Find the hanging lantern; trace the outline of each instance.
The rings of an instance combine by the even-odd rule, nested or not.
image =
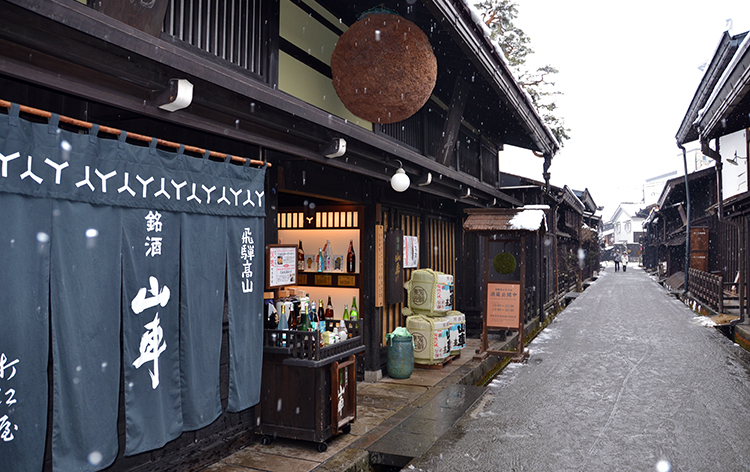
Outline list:
[[[427,37],[415,24],[395,14],[387,13],[371,13],[353,24],[339,39],[331,57],[331,67],[334,87],[339,97],[350,112],[359,117],[375,123],[392,123],[404,120],[418,111],[428,100],[436,83],[437,71],[437,62]]]

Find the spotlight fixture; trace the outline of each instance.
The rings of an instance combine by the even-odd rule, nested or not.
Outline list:
[[[737,155],[737,151],[735,151],[733,158],[727,159],[727,163],[731,164],[736,166],[739,165],[737,161],[739,159],[748,159],[745,157],[741,157]]]
[[[321,151],[324,156],[328,158],[334,158],[339,157],[345,155],[347,142],[342,138],[333,138],[331,142],[324,146]]]
[[[177,111],[186,108],[191,104],[193,96],[193,84],[186,79],[170,79],[168,87],[154,100],[154,104],[161,109],[171,112]]]
[[[399,163],[399,167],[394,174],[391,179],[391,187],[397,192],[403,192],[409,188],[410,183],[410,179],[403,169],[402,164],[400,160],[395,160]]]

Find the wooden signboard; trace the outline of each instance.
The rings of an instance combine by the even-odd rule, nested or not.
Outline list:
[[[523,298],[521,295],[521,284],[517,282],[489,282],[487,285],[487,302],[486,306],[487,320],[487,327],[492,328],[519,329],[521,322],[521,303]]]
[[[266,246],[266,280],[267,288],[273,288],[297,284],[297,245],[284,245],[274,244]]]
[[[332,433],[336,434],[347,425],[355,421],[356,417],[356,385],[355,356],[351,355],[348,359],[333,363],[331,367],[331,385],[332,387],[331,396],[334,400],[331,406],[332,419],[331,424]]]
[[[385,284],[384,263],[385,259],[384,236],[384,225],[376,225],[375,228],[375,307],[383,307],[385,299]]]
[[[399,229],[392,229],[387,232],[386,245],[386,301],[388,305],[398,304],[403,302],[404,285],[403,276],[404,278],[403,267],[403,232]]]

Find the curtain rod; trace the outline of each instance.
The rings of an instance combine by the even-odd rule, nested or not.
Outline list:
[[[133,139],[149,143],[153,140],[156,139],[158,145],[175,149],[179,148],[180,144],[165,140],[130,132],[126,132],[127,137]],[[90,130],[94,125],[91,123],[60,115],[60,122]],[[24,105],[20,105],[20,111],[29,114],[49,119],[53,113]],[[231,155],[231,160],[243,164],[248,161],[253,165],[262,166],[267,164],[270,168],[272,164],[264,161]],[[106,133],[118,136],[124,131],[118,129],[104,126],[100,126],[100,132]],[[205,154],[207,150],[198,147],[186,145],[184,150],[200,154]],[[223,159],[230,155],[214,151],[208,151],[210,156]],[[11,102],[0,100],[0,107],[11,108]]]

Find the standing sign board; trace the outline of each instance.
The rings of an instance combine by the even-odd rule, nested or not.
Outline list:
[[[526,292],[527,266],[534,257],[533,252],[527,258],[527,247],[541,247],[540,240],[542,234],[546,229],[546,217],[543,208],[513,209],[467,209],[468,216],[463,225],[466,232],[477,232],[484,241],[482,260],[477,268],[481,270],[482,278],[481,282],[485,290],[482,323],[482,341],[476,357],[482,359],[489,355],[512,356],[515,361],[521,361],[528,356],[524,348],[524,332]],[[488,330],[507,330],[518,331],[517,351],[506,351],[488,350]]]

